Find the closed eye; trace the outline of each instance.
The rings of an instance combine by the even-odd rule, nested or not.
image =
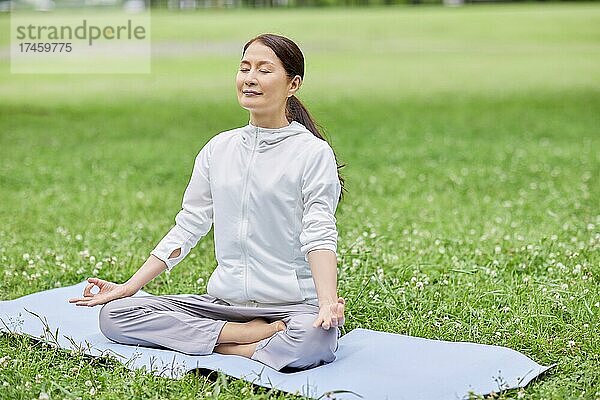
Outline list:
[[[271,73],[271,71],[264,70],[260,70],[260,72],[267,73]],[[243,72],[247,72],[250,70],[248,69],[241,69],[239,71]]]

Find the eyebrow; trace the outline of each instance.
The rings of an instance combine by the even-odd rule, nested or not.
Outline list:
[[[275,65],[274,63],[269,60],[262,60],[257,62],[258,65],[265,64],[270,64]],[[250,62],[246,60],[243,60],[239,63],[241,64],[246,63],[246,64],[250,64]]]

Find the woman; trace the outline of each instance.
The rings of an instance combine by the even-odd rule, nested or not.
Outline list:
[[[107,338],[120,343],[173,349],[187,354],[204,355],[213,352],[246,356],[279,370],[285,367],[303,369],[334,361],[340,327],[344,322],[344,299],[337,296],[337,233],[334,214],[343,189],[343,179],[339,176],[335,153],[320,134],[306,109],[294,95],[301,86],[304,74],[304,57],[297,45],[286,37],[264,33],[246,43],[236,80],[238,102],[251,113],[248,125],[220,133],[209,140],[197,155],[190,181],[185,191],[181,210],[175,217],[176,224],[150,253],[150,257],[126,283],[118,284],[91,277],[82,297],[68,300],[80,306],[104,305],[100,312],[100,329]],[[166,269],[170,270],[181,261],[213,225],[217,265],[208,282],[206,295],[131,296]],[[95,285],[101,290],[95,294],[90,293]]]

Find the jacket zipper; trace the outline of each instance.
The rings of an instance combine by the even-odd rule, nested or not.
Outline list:
[[[244,259],[245,275],[244,280],[244,289],[245,295],[247,300],[250,300],[248,292],[248,260],[246,243],[247,225],[247,216],[246,218],[247,210],[247,189],[250,173],[250,171],[254,157],[256,147],[257,143],[258,133],[258,127],[255,130],[255,136],[250,160],[248,166],[246,177],[244,184],[243,194],[242,201],[242,222],[240,238],[240,242],[242,246],[243,253]]]

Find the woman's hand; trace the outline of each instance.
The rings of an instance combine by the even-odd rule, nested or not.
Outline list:
[[[319,314],[313,325],[316,328],[320,326],[327,330],[331,327],[343,326],[344,322],[344,313],[345,301],[343,297],[338,297],[337,303],[331,303],[320,305]]]
[[[69,299],[69,303],[74,303],[78,306],[87,306],[91,307],[96,305],[103,304],[116,299],[130,296],[129,295],[126,286],[123,284],[118,284],[97,278],[89,278],[86,280],[90,283],[85,287],[82,298],[73,298]],[[98,293],[92,294],[91,290],[94,286],[98,286],[100,290]]]

